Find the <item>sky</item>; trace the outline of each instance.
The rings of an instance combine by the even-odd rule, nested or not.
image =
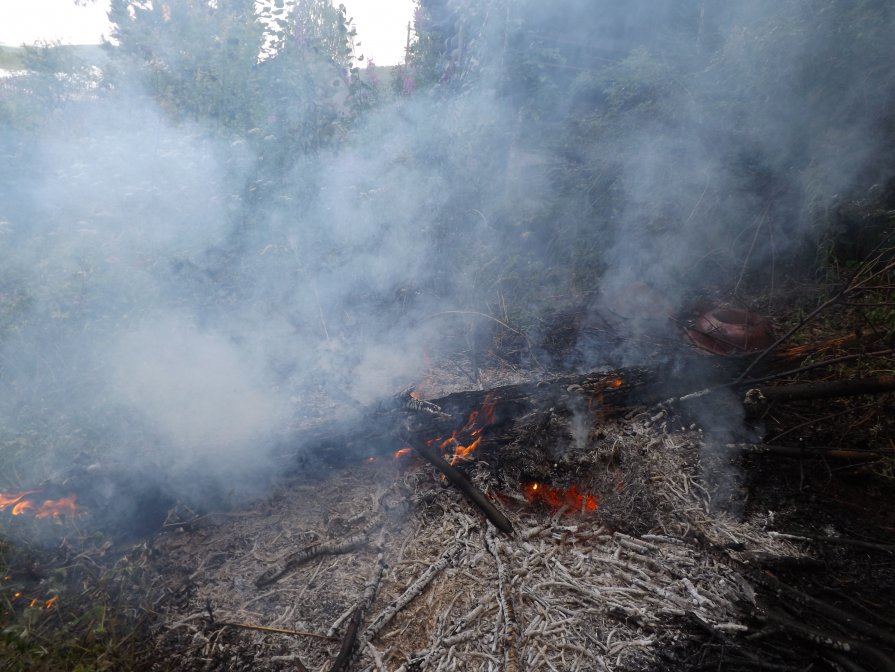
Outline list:
[[[98,44],[103,35],[108,35],[110,28],[106,16],[109,4],[108,0],[97,0],[76,5],[74,0],[0,0],[0,44],[14,46],[42,41],[59,41],[65,44]],[[390,65],[403,62],[407,27],[413,12],[413,0],[340,0],[339,4],[345,4],[358,32],[358,54],[363,54],[366,61],[372,61],[379,65]]]

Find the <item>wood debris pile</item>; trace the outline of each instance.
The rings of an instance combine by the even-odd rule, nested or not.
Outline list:
[[[569,511],[527,501],[513,487],[517,475],[497,474],[484,454],[470,471],[473,482],[498,503],[513,523],[513,535],[503,535],[427,464],[379,461],[289,483],[266,502],[244,513],[197,521],[158,540],[152,591],[164,616],[158,669],[247,670],[516,670],[639,670],[672,659],[695,633],[731,636],[744,630],[756,598],[748,574],[751,558],[798,558],[799,552],[787,538],[775,534],[767,519],[739,520],[712,504],[717,498],[699,475],[705,447],[701,431],[668,429],[664,418],[639,414],[607,422],[598,436],[577,453],[559,458],[602,500],[595,512]]]

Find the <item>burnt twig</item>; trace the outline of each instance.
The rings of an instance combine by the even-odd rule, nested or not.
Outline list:
[[[338,654],[330,672],[345,672],[352,657],[363,613],[363,605],[359,605],[354,611],[350,620]]]

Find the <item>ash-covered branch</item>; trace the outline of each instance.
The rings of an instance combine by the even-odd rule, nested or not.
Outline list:
[[[263,588],[277,581],[303,564],[322,555],[333,555],[347,552],[355,549],[366,543],[370,533],[379,523],[374,523],[357,534],[344,539],[318,543],[290,555],[258,576],[255,581],[256,587]]]
[[[402,594],[398,597],[376,617],[364,632],[362,640],[364,644],[372,640],[385,625],[414,599],[423,592],[436,575],[452,563],[456,555],[460,552],[461,544],[455,543],[446,550],[435,563],[431,565],[411,584],[406,588]]]

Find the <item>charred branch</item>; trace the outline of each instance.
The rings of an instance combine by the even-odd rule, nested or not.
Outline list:
[[[756,393],[769,402],[785,402],[789,401],[823,399],[870,394],[877,394],[895,391],[895,376],[877,376],[873,377],[846,380],[815,382],[776,386],[764,386],[750,390],[749,394]]]
[[[725,445],[730,449],[737,450],[745,454],[754,455],[765,455],[779,457],[803,459],[824,459],[841,460],[853,462],[875,462],[887,457],[892,457],[895,453],[878,451],[831,448],[813,448],[805,446],[784,446],[760,444],[736,443]]]
[[[431,447],[423,445],[414,446],[415,451],[440,471],[448,480],[453,485],[491,521],[495,527],[505,534],[512,535],[513,531],[513,525],[506,516],[494,506],[480,490],[467,479],[465,475],[440,457]]]
[[[362,604],[355,608],[350,620],[338,654],[329,672],[345,672],[347,669],[353,654],[363,614]]]

